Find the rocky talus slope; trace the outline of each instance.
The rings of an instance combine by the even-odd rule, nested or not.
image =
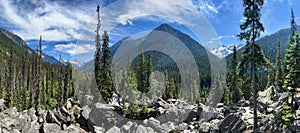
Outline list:
[[[37,113],[34,108],[20,112],[19,113],[15,107],[4,110],[2,110],[4,101],[3,98],[0,102],[0,107],[1,111],[0,116],[0,132],[7,133],[13,132],[14,133],[22,132],[27,133],[43,132],[56,133],[75,133],[94,132],[99,133],[103,132],[114,133],[120,133],[135,132],[139,133],[182,132],[213,132],[217,133],[222,132],[251,132],[253,125],[253,114],[252,103],[248,101],[244,101],[228,106],[224,106],[221,102],[216,107],[209,107],[202,104],[190,104],[183,100],[169,100],[165,101],[161,99],[153,103],[150,108],[153,117],[142,120],[135,120],[127,119],[122,116],[122,112],[120,108],[112,105],[96,103],[91,107],[86,106],[82,107],[72,99],[69,99],[63,107],[55,110],[39,110]],[[280,106],[284,99],[288,97],[287,93],[280,94],[275,100],[271,100],[269,97],[271,90],[270,88],[259,94],[258,117],[259,130],[262,132],[283,132],[279,125],[275,123],[274,114],[280,110]],[[299,126],[300,111],[297,110],[295,116],[294,126]],[[298,128],[292,130],[300,132]]]

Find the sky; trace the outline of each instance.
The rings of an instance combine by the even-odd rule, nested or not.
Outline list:
[[[210,42],[216,44],[211,46],[238,44],[242,43],[236,36],[240,31],[239,25],[245,20],[242,15],[244,8],[242,4],[242,0],[71,0],[0,0],[0,27],[12,32],[18,35],[25,40],[30,47],[34,49],[37,48],[39,36],[43,35],[43,49],[44,53],[58,58],[60,53],[62,53],[63,58],[81,64],[90,60],[93,58],[93,54],[95,42],[94,42],[97,19],[96,8],[98,4],[101,6],[101,32],[107,29],[110,36],[110,46],[123,38],[129,36],[138,36],[146,34],[153,29],[163,23],[167,23],[187,34],[197,41],[203,44],[209,43],[205,34],[211,34],[211,41],[217,39],[218,43]],[[269,35],[274,33],[281,29],[290,27],[291,11],[292,7],[294,10],[296,22],[300,23],[300,0],[266,0],[263,7],[261,21],[265,28],[265,32],[261,36]]]

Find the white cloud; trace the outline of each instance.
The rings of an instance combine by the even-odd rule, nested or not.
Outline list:
[[[89,53],[94,50],[94,45],[88,44],[79,44],[81,45],[77,44],[79,45],[73,44],[58,44],[54,46],[54,50],[59,51],[63,53],[66,53],[72,55],[76,55]]]
[[[38,39],[39,35],[43,35],[45,37],[42,39],[49,41],[67,41],[77,39],[79,38],[80,30],[83,27],[93,18],[91,14],[85,10],[80,9],[63,5],[54,1],[27,1],[23,2],[8,0],[0,0],[0,10],[2,14],[1,18],[6,20],[11,26],[15,33],[19,35],[25,40],[29,40]]]

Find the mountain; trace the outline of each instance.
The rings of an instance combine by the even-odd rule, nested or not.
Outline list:
[[[279,39],[281,43],[281,58],[284,59],[284,56],[287,46],[290,34],[290,28],[285,28],[287,29],[282,29],[273,34],[265,36],[257,40],[256,43],[262,48],[263,52],[267,58],[271,60],[274,64],[275,63],[277,50],[277,43]],[[242,48],[238,50],[238,54],[242,54],[240,53],[245,49],[243,48]],[[231,54],[226,57],[226,58],[228,61],[231,56]],[[298,31],[300,31],[300,26],[297,26]]]
[[[150,40],[145,40],[145,39],[155,33],[152,32],[155,31],[161,31],[166,32],[172,35],[173,35],[181,41],[185,43],[185,44],[189,49],[192,53],[194,55],[199,56],[207,53],[204,47],[187,35],[176,29],[167,24],[163,24],[154,29],[149,34],[145,36],[140,38],[136,38],[126,37],[119,41],[111,47],[111,54],[113,57],[118,48],[122,45],[127,45],[139,43],[140,40],[144,40],[145,42],[143,43],[145,43]],[[94,60],[91,60],[78,69],[78,70],[89,71],[93,71],[94,69]],[[205,56],[207,56],[206,54]]]
[[[30,49],[25,41],[20,37],[4,29],[1,29],[0,27],[0,46],[1,50],[5,51],[9,52],[8,51],[12,50],[12,52],[18,54],[16,55],[20,55],[24,50],[28,52],[30,54],[35,53],[34,50]],[[59,61],[52,56],[51,56],[44,54],[43,55],[43,60],[52,64],[59,64]]]
[[[208,85],[208,82],[210,86],[210,64],[207,52],[205,48],[196,41],[189,36],[174,28],[167,24],[163,24],[152,30],[149,34],[144,36],[145,37],[137,38],[127,37],[121,40],[115,44],[111,47],[111,54],[113,57],[118,48],[123,45],[129,45],[133,48],[136,48],[136,44],[140,44],[144,46],[152,45],[154,43],[159,46],[163,47],[167,44],[172,44],[172,40],[168,40],[171,38],[169,38],[156,34],[160,34],[156,31],[161,31],[165,33],[168,33],[180,40],[188,49],[190,51],[194,58],[198,67],[199,72],[201,81],[206,82],[202,84]],[[180,75],[178,67],[172,58],[165,54],[160,52],[154,51],[149,51],[145,53],[146,60],[149,54],[151,55],[154,68],[155,69],[162,72],[168,71],[168,73],[176,78],[177,77],[180,81]],[[77,70],[90,71],[94,71],[94,61],[92,60],[81,67]],[[136,67],[140,58],[139,56],[133,59],[132,65]],[[183,56],[179,59],[186,60],[187,56]],[[124,57],[124,61],[128,61],[128,57]],[[181,52],[181,49],[176,51]],[[213,55],[210,56],[218,58]],[[129,49],[126,53],[127,52],[131,52]],[[160,40],[158,41],[152,41],[154,40]]]
[[[244,44],[236,44],[238,45],[234,44],[229,44],[231,45],[222,45],[216,48],[211,49],[210,52],[215,55],[221,58],[225,57],[232,53],[233,53],[234,46],[236,46],[237,50],[241,49],[240,48],[244,47]]]

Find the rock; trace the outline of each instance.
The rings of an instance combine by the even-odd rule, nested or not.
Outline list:
[[[29,122],[28,124],[27,122],[25,126],[22,130],[22,132],[27,133],[39,133],[39,127],[36,127],[37,123],[33,122]]]
[[[210,128],[211,124],[207,122],[204,122],[200,124],[200,128],[199,129],[200,131],[198,132],[205,132],[206,133],[210,131]]]
[[[172,122],[170,121],[166,123],[161,125],[161,128],[159,130],[162,132],[169,132],[175,129],[176,127],[174,122]]]
[[[215,106],[218,108],[220,108],[224,107],[224,103],[219,103]]]
[[[167,110],[161,107],[158,107],[156,111],[157,112],[157,116],[159,116],[165,113],[166,111]]]
[[[60,110],[56,110],[52,113],[54,113],[55,118],[57,118],[57,120],[61,123],[66,123],[68,121],[67,116],[64,116],[61,112]]]
[[[199,117],[197,110],[192,110],[189,114],[187,118],[186,117],[186,121],[185,119],[184,122],[189,123],[192,121],[194,121],[196,118],[196,120],[200,118]]]
[[[105,131],[105,129],[101,127],[94,126],[93,128],[95,133],[104,133]]]
[[[4,105],[4,99],[0,99],[0,113],[3,109]]]
[[[65,108],[68,110],[70,110],[74,105],[74,100],[71,98],[67,99],[67,100],[65,104]]]
[[[114,126],[113,127],[109,129],[106,133],[121,133],[120,129],[118,127]]]
[[[146,124],[147,126],[155,128],[160,126],[160,121],[152,117],[148,119],[148,124]]]
[[[43,131],[46,133],[67,133],[67,131],[62,131],[60,127],[61,126],[56,125],[58,124],[50,123],[45,123],[43,127]]]
[[[55,123],[59,125],[61,124],[57,119],[53,113],[52,111],[47,111],[46,116],[46,122],[49,123]]]
[[[34,108],[30,108],[27,112],[28,116],[29,115],[31,119],[31,121],[36,122],[37,122],[37,116],[35,114],[36,112]]]
[[[148,127],[144,127],[143,125],[139,125],[137,128],[136,133],[154,133],[155,132],[152,128]]]
[[[179,124],[176,128],[175,127],[176,131],[183,131],[187,129],[188,129],[188,124],[186,123],[183,123]]]
[[[296,110],[296,111],[295,115],[297,120],[299,120],[300,118],[300,110]]]
[[[90,114],[89,113],[88,126],[89,128],[95,125],[95,126],[99,126],[105,128],[105,129],[109,129],[114,126],[117,125],[119,125],[119,123],[124,123],[121,121],[124,121],[123,116],[120,115],[120,111],[119,113],[113,106],[107,104],[103,104],[97,103],[92,107]]]
[[[66,117],[70,117],[71,115],[65,107],[61,107],[59,110],[62,115]]]
[[[111,105],[116,106],[120,106],[119,102],[120,104],[120,97],[116,94],[114,93],[112,94]]]
[[[287,92],[283,92],[283,94],[282,92],[278,101],[282,101],[286,99],[287,97],[288,99],[289,93]]]
[[[215,120],[211,120],[210,123],[210,127],[211,127],[210,131],[214,132],[212,131],[218,131],[219,130],[218,125],[220,124],[221,120],[217,119],[213,119]]]
[[[231,115],[226,116],[223,121],[222,121],[218,127],[220,131],[225,132],[241,132],[246,129],[245,122],[244,124],[243,120],[236,115],[234,114],[229,114]]]
[[[156,104],[157,107],[163,107],[161,108],[167,109],[169,106],[169,104],[161,98],[159,98],[157,102],[157,106]]]
[[[80,133],[85,131],[81,129],[80,128],[80,127],[72,124],[66,128],[68,132],[69,133]]]
[[[126,123],[128,124],[123,125],[120,129],[121,133],[135,132],[137,127],[137,124],[130,121],[128,122]]]
[[[81,108],[81,116],[82,116],[86,119],[90,118],[89,117],[89,113],[90,115],[91,109],[87,106],[85,106]]]
[[[202,110],[201,117],[199,118],[206,120],[204,121],[209,121],[216,118],[217,117],[217,113],[215,109],[211,107],[202,106]]]
[[[19,116],[19,112],[18,112],[16,107],[12,107],[12,108],[7,109],[2,112],[4,114],[9,115],[7,116],[11,117],[15,118]]]

